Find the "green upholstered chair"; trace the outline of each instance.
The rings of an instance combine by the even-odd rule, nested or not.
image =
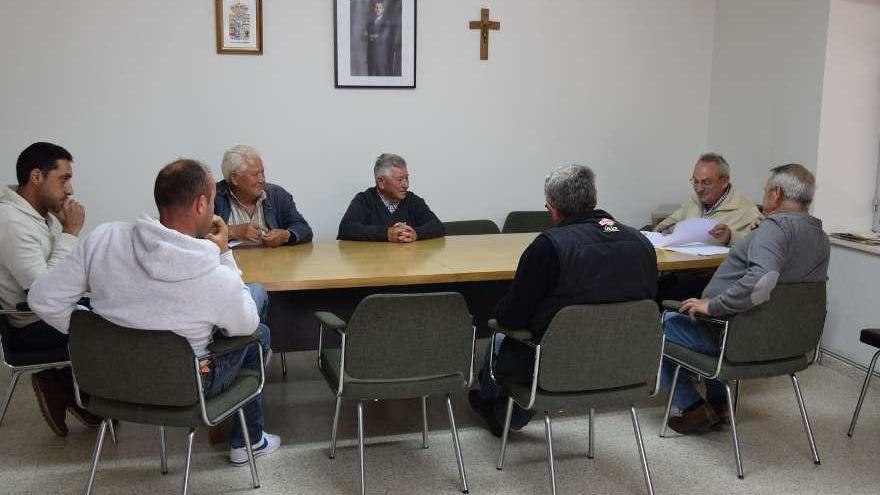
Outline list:
[[[502,228],[502,233],[518,233],[541,232],[553,226],[552,218],[549,212],[545,211],[512,211],[507,215]]]
[[[653,495],[653,487],[635,406],[657,394],[664,333],[657,317],[656,303],[650,300],[606,304],[566,306],[555,315],[539,344],[517,338],[520,333],[503,330],[494,320],[489,323],[494,329],[492,343],[502,334],[507,339],[515,339],[532,348],[535,356],[531,382],[527,384],[500,382],[509,395],[497,470],[503,469],[514,402],[527,410],[543,411],[550,479],[551,493],[556,494],[551,412],[570,408],[589,409],[589,445],[587,457],[593,459],[594,408],[629,407],[647,490]],[[491,377],[496,378],[494,355],[490,360]]]
[[[193,439],[196,427],[217,425],[237,412],[242,427],[254,487],[259,488],[259,479],[242,408],[261,393],[265,379],[263,370],[242,370],[226,390],[213,398],[205,398],[199,371],[201,360],[252,345],[260,346],[262,364],[262,351],[257,334],[245,337],[218,338],[212,343],[207,356],[196,356],[186,339],[169,331],[142,330],[126,328],[114,324],[89,311],[77,310],[71,316],[69,346],[77,402],[91,412],[105,418],[100,427],[92,461],[86,494],[91,492],[106,430],[112,419],[160,426],[161,473],[167,473],[164,426],[189,428],[182,493],[187,493]]]
[[[497,224],[491,220],[485,219],[483,220],[471,220],[444,222],[445,236],[493,234],[500,234]]]
[[[421,398],[423,434],[423,448],[427,448],[426,400],[428,396],[444,395],[459,472],[462,492],[469,493],[450,394],[462,391],[472,383],[475,330],[462,294],[448,292],[423,294],[380,294],[368,296],[361,301],[347,324],[331,313],[321,312],[315,313],[320,322],[319,359],[318,366],[337,398],[331,432],[329,458],[334,459],[338,423],[343,399],[357,400],[357,424],[360,494],[365,493],[364,438],[364,405],[367,400]]]
[[[773,289],[770,300],[745,312],[727,317],[697,316],[701,319],[710,322],[719,328],[720,354],[716,356],[699,353],[672,342],[666,342],[664,354],[676,367],[660,436],[665,436],[678,375],[683,368],[705,379],[716,379],[724,384],[728,402],[731,432],[738,478],[744,477],[736,426],[737,399],[731,391],[730,383],[738,385],[740,380],[790,375],[814,462],[821,464],[796,373],[807,368],[812,362],[823,331],[826,313],[826,282],[804,283],[780,284]],[[681,303],[674,301],[663,301],[667,309],[677,310]]]
[[[11,376],[7,391],[0,406],[0,424],[1,426],[19,378],[26,373],[33,373],[52,368],[61,368],[70,365],[66,346],[36,351],[24,351],[15,349],[10,344],[10,333],[12,329],[7,320],[6,315],[32,316],[34,312],[17,310],[0,310],[0,362],[11,371]]]
[[[869,366],[867,372],[861,391],[847,434],[850,437],[852,437],[860,412],[865,396],[869,386],[873,371],[880,356],[880,350],[878,350],[873,356]],[[862,329],[860,333],[860,341],[873,347],[880,349],[880,333],[880,329]]]

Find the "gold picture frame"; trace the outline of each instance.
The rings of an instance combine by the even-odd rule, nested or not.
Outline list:
[[[262,0],[215,0],[215,11],[216,45],[218,54],[238,54],[263,55]]]

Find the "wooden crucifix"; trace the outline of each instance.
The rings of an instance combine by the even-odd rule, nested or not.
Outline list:
[[[501,26],[500,22],[489,20],[489,9],[484,7],[481,11],[481,19],[478,21],[470,21],[470,29],[474,30],[479,29],[480,31],[480,60],[488,60],[489,35],[489,30],[500,30]]]

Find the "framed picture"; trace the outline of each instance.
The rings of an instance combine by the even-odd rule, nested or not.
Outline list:
[[[334,0],[335,62],[335,87],[340,88],[416,88],[416,0]]]
[[[262,12],[262,0],[215,0],[216,33],[217,53],[224,54],[246,54],[261,55],[263,51]]]

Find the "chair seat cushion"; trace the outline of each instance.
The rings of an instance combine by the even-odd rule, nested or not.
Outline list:
[[[188,427],[194,427],[206,425],[202,418],[201,409],[198,403],[188,406],[177,407],[173,406],[157,406],[112,400],[93,396],[88,400],[87,407],[89,411],[102,417],[137,423],[167,426]],[[260,372],[242,369],[226,390],[214,397],[206,400],[206,408],[208,419],[213,423],[237,404],[256,392],[260,386]]]
[[[59,347],[36,351],[20,351],[12,350],[4,346],[4,356],[7,363],[13,366],[27,366],[44,364],[49,363],[65,362],[69,360],[68,351],[67,347]]]
[[[646,384],[603,390],[594,390],[582,392],[547,392],[539,388],[536,392],[536,399],[533,409],[541,411],[547,410],[551,411],[569,409],[628,407],[642,403],[648,400],[653,389]],[[523,405],[527,404],[531,392],[529,386],[518,384],[505,384],[504,388],[517,403]]]
[[[880,348],[880,329],[862,329],[860,333],[860,341],[873,347]]]
[[[787,359],[749,363],[732,362],[725,360],[721,367],[718,379],[723,380],[737,380],[769,377],[793,374],[808,367],[809,362],[806,356],[795,356]],[[664,355],[703,371],[707,374],[713,374],[718,362],[718,356],[709,355],[697,352],[683,346],[667,341],[665,345]]]
[[[380,380],[355,378],[345,375],[342,397],[362,400],[379,399],[400,399],[449,394],[461,391],[467,385],[465,377],[458,373],[451,375],[445,375],[418,377],[403,379],[384,379]],[[339,371],[341,355],[341,351],[337,349],[325,349],[321,357],[320,368],[331,389],[336,393],[339,383]]]

